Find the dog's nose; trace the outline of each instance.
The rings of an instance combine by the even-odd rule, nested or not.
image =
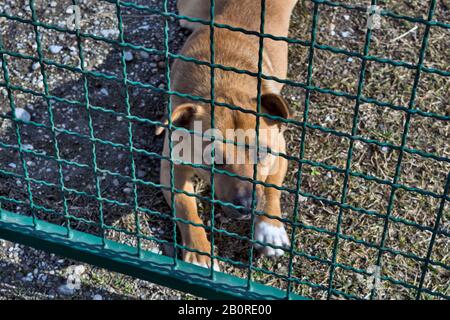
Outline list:
[[[252,196],[251,194],[247,194],[245,195],[238,195],[235,199],[234,203],[239,206],[242,206],[244,209],[251,210],[252,206]],[[257,203],[257,199],[255,197],[255,203]]]

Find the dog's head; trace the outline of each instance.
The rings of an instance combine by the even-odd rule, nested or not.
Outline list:
[[[173,130],[171,135],[173,144],[172,157],[181,164],[192,163],[197,167],[196,173],[209,181],[211,162],[214,157],[214,182],[216,199],[233,205],[224,205],[225,211],[238,218],[248,218],[253,204],[253,180],[256,166],[256,181],[265,182],[268,176],[284,175],[285,168],[280,164],[280,156],[276,153],[285,153],[285,143],[282,122],[278,119],[288,119],[291,115],[287,102],[278,94],[267,94],[261,96],[261,113],[268,115],[259,117],[259,124],[255,113],[257,101],[253,99],[244,102],[240,101],[240,106],[252,112],[244,112],[220,106],[215,106],[214,129],[212,129],[211,110],[209,105],[190,103],[177,106],[173,111],[171,119],[172,125],[181,129]],[[256,192],[255,197],[257,209],[261,209],[264,199],[263,185],[256,183]],[[163,133],[164,128],[157,128],[157,134]],[[256,135],[257,124],[260,127]]]

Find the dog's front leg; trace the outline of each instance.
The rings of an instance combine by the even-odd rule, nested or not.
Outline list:
[[[289,248],[290,244],[283,222],[276,219],[263,216],[258,216],[255,225],[255,240],[266,243],[282,247]],[[277,217],[281,217],[281,207],[280,203],[281,191],[274,188],[264,187],[264,193],[265,199],[264,208],[264,212],[269,215]],[[266,183],[281,186],[285,177],[288,165],[288,161],[284,158],[278,156],[277,161],[278,161],[277,172],[267,177]],[[280,249],[276,249],[269,246],[263,246],[256,243],[256,248],[260,250],[263,254],[270,257],[274,256],[276,257],[284,255],[284,250]]]
[[[183,246],[205,253],[209,253],[211,248],[204,228],[195,226],[181,221],[176,221],[181,233]],[[196,198],[184,194],[175,193],[175,201],[176,217],[197,224],[203,224],[197,212]],[[192,168],[188,166],[183,166],[175,165],[174,170],[175,189],[184,191],[193,194],[194,190],[192,179],[194,173]],[[187,262],[206,267],[210,266],[210,257],[186,250],[183,250],[183,260]],[[166,186],[170,186],[170,164],[167,160],[162,160],[161,165],[161,169],[160,180],[162,185]],[[163,191],[167,203],[171,206],[172,194],[168,189]],[[217,263],[215,267],[217,270]]]

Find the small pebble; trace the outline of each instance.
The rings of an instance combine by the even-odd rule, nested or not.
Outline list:
[[[131,188],[125,188],[124,187],[123,192],[127,194],[131,194],[132,190]]]
[[[57,288],[58,293],[59,293],[66,296],[71,296],[75,293],[75,289],[74,288],[70,286],[70,287],[66,284],[62,285]]]
[[[31,114],[30,116],[29,112],[22,108],[16,108],[15,111],[15,117],[20,120],[24,122],[29,122],[31,119]]]
[[[133,61],[134,57],[132,53],[133,52],[127,51],[124,53],[125,61],[129,62]]]
[[[146,172],[142,170],[138,170],[137,174],[138,178],[142,178],[145,177],[146,173]]]
[[[84,266],[82,265],[77,265],[79,266],[75,266],[74,269],[75,274],[80,275],[82,275],[85,271],[86,270]]]
[[[151,247],[150,251],[156,254],[162,254],[162,250],[160,248],[156,247],[152,248]]]
[[[22,278],[22,281],[27,282],[32,282],[34,278],[33,274],[29,273],[28,272],[27,276]]]
[[[149,58],[149,54],[145,51],[140,51],[140,55],[142,59],[147,59]]]
[[[48,278],[48,276],[44,274],[40,274],[38,277],[38,279],[42,282],[46,282]]]
[[[28,144],[24,144],[23,146],[22,144],[22,149],[27,151],[28,150],[33,150],[34,148],[32,145]]]
[[[103,300],[103,297],[101,295],[97,294],[96,293],[93,297],[93,300]]]
[[[298,197],[299,202],[307,202],[308,200],[308,198],[303,196],[299,195],[299,199]]]
[[[50,52],[53,54],[57,54],[64,48],[61,46],[57,45],[53,45],[49,47]]]

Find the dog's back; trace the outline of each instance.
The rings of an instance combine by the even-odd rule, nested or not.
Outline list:
[[[225,66],[257,73],[258,69],[259,37],[229,30],[225,28],[215,28],[214,40],[215,58],[215,63]],[[260,22],[261,8],[260,1],[250,0],[216,0],[215,23],[225,24],[255,32],[260,32]],[[173,85],[172,89],[179,92],[209,98],[210,94],[210,68],[190,62],[176,60],[172,73]],[[240,96],[238,92],[246,92],[249,96],[256,97],[257,87],[257,77],[215,68],[215,80],[216,94],[219,98]],[[287,36],[290,16],[296,0],[266,0],[265,32],[278,36]],[[282,79],[286,79],[288,47],[286,41],[276,41],[265,37],[264,41],[263,74],[270,76],[274,76]],[[196,23],[194,24],[184,25],[194,30],[183,48],[181,54],[201,61],[210,62],[210,26]],[[179,1],[179,14],[209,20],[209,0],[188,1]],[[263,93],[279,93],[284,85],[273,81],[263,81]],[[188,101],[175,97],[174,102],[175,106]],[[226,101],[230,103],[235,103],[240,101]]]

